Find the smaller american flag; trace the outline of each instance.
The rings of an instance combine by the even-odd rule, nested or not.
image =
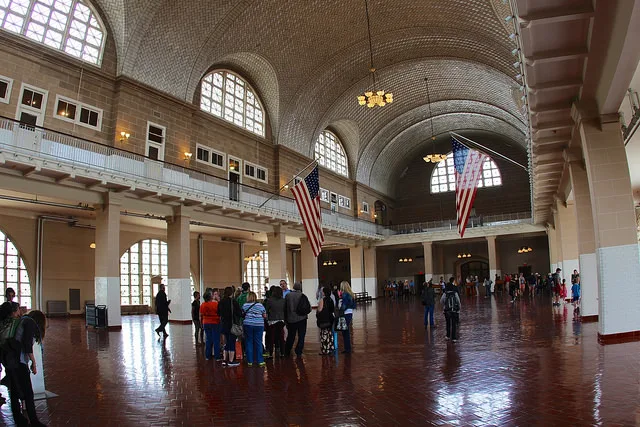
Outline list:
[[[470,149],[452,137],[452,143],[456,182],[456,206],[458,231],[461,238],[463,237],[469,217],[475,198],[477,190],[477,184],[481,176],[483,163],[488,156],[477,151]]]
[[[297,206],[300,213],[307,237],[312,248],[313,254],[317,257],[321,251],[322,244],[324,243],[324,236],[321,223],[321,212],[320,203],[318,166],[316,165],[312,171],[301,181],[292,188],[292,192]]]

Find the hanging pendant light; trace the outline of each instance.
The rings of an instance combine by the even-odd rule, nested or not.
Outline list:
[[[369,15],[368,0],[365,0],[365,9],[369,44],[370,62],[369,72],[371,73],[372,85],[373,90],[364,92],[362,95],[357,96],[358,104],[361,106],[367,106],[368,108],[372,108],[376,106],[382,107],[393,102],[393,94],[382,90],[376,90],[376,80],[375,76],[376,68],[374,67],[370,20]]]
[[[423,160],[428,163],[439,163],[439,162],[447,159],[447,154],[440,154],[436,153],[435,144],[436,139],[434,133],[433,116],[432,116],[429,90],[428,79],[429,78],[425,77],[425,83],[427,94],[427,98],[428,112],[430,120],[431,136],[432,150],[432,154],[428,154],[427,156],[423,157]]]

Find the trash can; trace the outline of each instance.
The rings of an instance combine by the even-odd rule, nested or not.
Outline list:
[[[85,307],[85,311],[86,327],[87,327],[91,326],[96,327],[97,323],[96,322],[96,308],[94,304],[86,304]]]
[[[94,325],[98,328],[107,328],[108,326],[108,316],[107,309],[106,305],[96,305],[95,308],[96,325]]]

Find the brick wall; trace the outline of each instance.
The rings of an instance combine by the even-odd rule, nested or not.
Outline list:
[[[402,170],[389,172],[396,175],[395,197],[394,224],[403,224],[456,218],[455,201],[455,192],[432,194],[430,186],[432,172],[435,166],[424,162],[422,157],[431,151],[430,146],[423,155],[418,156],[409,164],[405,174],[401,176]],[[529,178],[526,171],[504,160],[496,158],[495,162],[501,172],[503,185],[495,188],[482,188],[478,190],[474,205],[477,215],[489,215],[530,211],[530,195]],[[526,164],[526,155],[523,150],[513,145],[498,144],[484,138],[477,137],[477,142],[489,147],[522,164]],[[439,147],[441,153],[450,151],[450,146]]]

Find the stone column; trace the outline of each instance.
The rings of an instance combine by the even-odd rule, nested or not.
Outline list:
[[[108,312],[108,324],[110,330],[118,330],[122,329],[120,295],[120,250],[119,246],[120,228],[120,215],[122,196],[114,193],[108,193],[104,198],[104,204],[96,207],[95,254],[95,277],[94,281],[95,291],[95,305],[106,305]]]
[[[190,230],[189,224],[191,216],[190,210],[185,206],[175,207],[173,217],[169,218],[167,222],[168,260],[168,282],[166,285],[167,297],[172,301],[170,307],[172,312],[170,315],[170,322],[187,323],[191,322],[191,301],[192,299],[190,287]]]
[[[594,226],[587,173],[580,154],[565,152],[565,157],[567,161],[575,203],[575,212],[577,227],[577,235],[579,259],[579,271],[581,283],[581,314],[583,320],[597,320],[598,312],[598,277],[596,263]]]
[[[350,257],[351,285],[353,291],[357,293],[360,292],[364,292],[364,281],[365,276],[364,271],[364,250],[360,242],[357,242],[355,247],[350,247]]]
[[[593,218],[599,289],[599,339],[605,343],[617,333],[616,339],[621,339],[625,337],[634,338],[640,330],[640,316],[629,315],[636,312],[640,304],[640,288],[637,281],[640,276],[640,257],[628,164],[619,122],[616,115],[595,117],[574,104],[574,119],[579,125],[581,143],[586,166]]]
[[[301,238],[301,263],[302,289],[312,303],[316,300],[316,292],[319,284],[318,275],[318,264],[317,259],[314,255],[310,244],[307,238]]]
[[[285,229],[280,227],[275,227],[274,233],[267,233],[268,258],[269,278],[269,286],[274,285],[278,287],[280,280],[286,280],[287,274],[287,265],[286,238]]]
[[[378,289],[377,270],[376,255],[376,251],[375,247],[368,247],[364,249],[364,276],[365,280],[364,287],[363,291],[366,291],[373,298],[377,298]]]
[[[552,271],[553,274],[557,268],[563,269],[562,262],[563,258],[561,240],[562,242],[562,232],[559,214],[555,201],[552,208],[553,218],[554,218],[555,234],[554,244],[555,248],[555,267]]]
[[[577,224],[575,210],[575,205],[573,200],[566,203],[556,197],[556,205],[561,232],[561,240],[556,243],[561,247],[562,259],[562,278],[566,280],[567,287],[571,287],[571,276],[574,269],[579,270]]]
[[[490,273],[489,271],[490,280],[495,281],[496,274],[501,276],[501,271],[498,265],[497,251],[496,244],[496,236],[486,236],[488,247],[488,253],[489,265]]]
[[[433,249],[433,245],[432,242],[423,242],[424,263],[424,267],[425,281],[427,282],[434,277]],[[437,283],[440,277],[437,277],[433,280]]]
[[[557,250],[556,235],[557,233],[555,224],[548,224],[547,227],[548,244],[549,248],[550,266],[550,272],[554,273],[557,267]]]

